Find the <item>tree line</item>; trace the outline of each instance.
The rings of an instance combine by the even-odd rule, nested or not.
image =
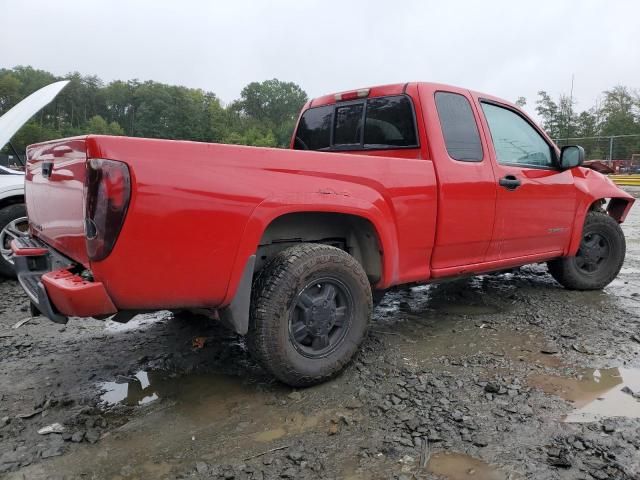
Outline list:
[[[150,81],[118,80],[106,83],[96,76],[74,72],[62,77],[28,66],[19,66],[9,69],[0,69],[0,116],[21,100],[38,89],[55,81],[66,79],[71,81],[52,103],[41,111],[16,134],[11,142],[18,152],[23,152],[28,144],[46,140],[89,133],[190,140],[276,147],[287,147],[298,113],[307,100],[307,94],[296,84],[275,79],[250,83],[243,88],[239,99],[225,106],[213,92]]]
[[[541,119],[542,127],[560,145],[580,143],[585,148],[588,159],[608,159],[610,136],[622,136],[613,140],[613,159],[629,159],[632,153],[640,154],[640,95],[638,91],[622,85],[618,85],[608,90],[604,91],[596,103],[587,109],[579,110],[576,101],[569,95],[561,94],[556,101],[544,90],[539,91],[535,104],[535,110]],[[525,107],[527,100],[521,96],[515,103]],[[576,141],[579,137],[587,137]]]
[[[71,81],[55,100],[22,128],[11,141],[20,153],[29,144],[50,139],[91,133],[136,136],[277,147],[287,147],[299,111],[308,98],[304,90],[294,83],[275,79],[247,84],[241,91],[240,98],[225,106],[213,92],[150,81],[117,80],[106,83],[96,76],[73,72],[62,77],[28,66],[0,69],[0,115],[37,89],[58,80],[67,79]],[[545,130],[560,144],[576,143],[565,139],[573,137],[595,137],[591,140],[581,141],[587,149],[588,158],[607,158],[607,137],[611,135],[640,135],[640,96],[636,90],[620,85],[606,91],[595,105],[579,111],[574,99],[564,94],[554,100],[544,89],[538,92],[535,108]],[[614,158],[629,158],[632,153],[640,153],[640,136],[617,140]],[[525,107],[527,100],[521,96],[515,103]]]

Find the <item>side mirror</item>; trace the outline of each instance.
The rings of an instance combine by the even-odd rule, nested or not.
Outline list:
[[[568,169],[580,166],[584,163],[585,155],[584,149],[580,146],[565,146],[561,148],[560,162],[562,169]]]

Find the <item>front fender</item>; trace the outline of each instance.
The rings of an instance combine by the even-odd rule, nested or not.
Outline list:
[[[634,197],[617,186],[607,177],[591,169],[580,167],[574,170],[574,182],[577,192],[576,213],[573,226],[571,240],[567,254],[569,256],[574,256],[577,252],[580,245],[585,218],[591,207],[598,200],[608,198],[612,200],[609,205],[608,209],[608,213],[620,223],[624,221],[631,207],[635,201]]]
[[[325,189],[317,192],[293,193],[272,196],[261,202],[253,211],[247,223],[237,252],[226,295],[223,304],[229,304],[235,296],[248,260],[256,253],[260,240],[268,226],[277,218],[289,213],[316,212],[324,212],[348,214],[358,216],[370,221],[375,228],[381,248],[384,253],[382,257],[382,277],[376,287],[384,288],[392,284],[398,274],[398,256],[392,253],[398,251],[398,242],[393,214],[391,209],[380,195],[375,203],[356,197],[344,192],[337,192],[330,189]]]

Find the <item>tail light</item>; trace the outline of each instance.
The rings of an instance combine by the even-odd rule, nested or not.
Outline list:
[[[127,166],[124,162],[100,159],[90,159],[87,163],[87,172],[85,186],[85,232],[88,255],[92,261],[103,260],[111,253],[124,222],[131,194],[131,185],[129,171]]]

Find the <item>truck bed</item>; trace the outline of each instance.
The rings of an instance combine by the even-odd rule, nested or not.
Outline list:
[[[426,279],[429,275],[428,263],[434,238],[437,201],[435,172],[431,161],[338,153],[326,153],[191,142],[92,135],[33,145],[28,150],[26,193],[32,234],[66,257],[89,270],[96,281],[101,282],[118,310],[199,307],[219,307],[232,299],[248,257],[254,254],[262,233],[274,219],[291,211],[335,211],[362,216],[374,224],[383,251],[393,249],[394,255],[384,256],[385,276],[378,281],[379,287]],[[86,160],[92,158],[116,160],[127,164],[131,177],[131,196],[125,220],[112,252],[102,261],[90,261],[87,254],[84,226]]]

